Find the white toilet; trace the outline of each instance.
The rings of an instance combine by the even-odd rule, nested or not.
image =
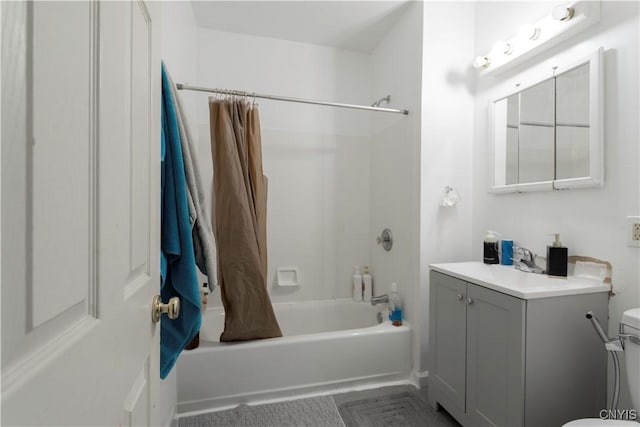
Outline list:
[[[640,411],[640,337],[640,308],[624,311],[621,322],[621,333],[632,336],[624,339],[624,355],[626,371],[633,408],[619,408],[619,410],[633,410]],[[617,426],[636,427],[640,427],[640,412],[634,412],[638,418],[634,421],[607,419],[583,419],[575,420],[565,424],[563,427],[589,427],[602,426],[613,427]]]

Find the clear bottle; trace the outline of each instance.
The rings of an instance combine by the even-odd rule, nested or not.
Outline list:
[[[401,297],[397,290],[398,288],[397,283],[391,283],[391,292],[389,295],[389,319],[394,326],[401,326],[403,318],[403,306]]]
[[[362,287],[363,287],[362,276],[358,266],[354,266],[354,272],[352,276],[353,288],[353,300],[358,302],[362,301],[363,296],[363,292]]]
[[[368,266],[364,266],[364,271],[362,276],[363,288],[363,300],[366,302],[370,302],[372,297],[372,277],[370,274]]]

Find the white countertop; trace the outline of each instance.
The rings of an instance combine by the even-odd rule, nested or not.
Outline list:
[[[517,270],[512,266],[507,266],[496,264],[490,265],[479,262],[462,262],[458,263],[450,263],[430,264],[430,269],[503,293],[525,300],[560,296],[607,292],[611,289],[609,285],[597,280],[572,276],[564,277],[551,276],[524,272]]]

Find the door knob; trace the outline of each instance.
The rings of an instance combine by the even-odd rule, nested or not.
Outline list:
[[[470,298],[467,298],[467,304],[472,305],[474,301]]]
[[[458,293],[460,294],[457,294],[457,301],[462,301],[463,297],[464,298],[462,294]]]
[[[179,316],[180,310],[180,299],[177,297],[173,297],[169,300],[167,304],[163,304],[160,295],[156,295],[153,299],[152,304],[152,319],[153,323],[157,323],[160,319],[161,314],[164,313],[168,315],[169,319],[173,320]]]

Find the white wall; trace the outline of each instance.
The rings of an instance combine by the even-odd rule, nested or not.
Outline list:
[[[369,113],[343,109],[258,99],[261,119],[264,170],[269,179],[267,225],[268,231],[269,287],[273,302],[350,297],[351,293],[351,273],[354,265],[370,265],[370,176]],[[202,29],[198,29],[197,82],[203,86],[242,90],[267,94],[368,105],[373,101],[370,92],[370,59],[366,54],[296,42]],[[210,139],[207,94],[198,94],[196,117],[203,175],[211,177]],[[298,288],[275,288],[274,279],[277,266],[299,266],[303,284]],[[221,305],[218,291],[212,297],[213,305]]]
[[[162,58],[168,70],[175,82],[183,82],[196,83],[197,33],[197,28],[190,2],[162,2]],[[177,387],[175,369],[166,379],[161,382],[161,387],[158,393],[158,406],[165,411],[165,418],[168,425],[172,413],[176,410],[177,398]],[[187,113],[187,117],[195,117],[195,99],[191,93],[180,93]]]
[[[613,266],[613,286],[617,295],[611,299],[609,333],[613,336],[617,331],[617,324],[624,310],[640,306],[640,249],[627,247],[626,215],[640,215],[640,155],[638,114],[639,110],[639,4],[635,2],[615,2],[603,1],[601,5],[601,20],[599,24],[545,52],[497,78],[478,78],[475,105],[473,172],[473,223],[471,244],[473,258],[479,260],[481,256],[481,241],[487,229],[493,229],[520,242],[524,246],[544,256],[548,245],[552,239],[547,233],[560,233],[562,242],[569,248],[569,255],[586,255],[610,261]],[[602,45],[605,49],[605,184],[603,188],[521,194],[491,195],[486,192],[490,186],[490,142],[487,137],[488,107],[490,100],[504,88],[504,82],[531,66],[557,55],[585,56]],[[549,3],[523,2],[490,3],[478,2],[475,26],[476,54],[486,52],[497,39],[511,37],[521,25],[535,21],[550,12]],[[627,386],[624,382],[620,408],[631,408]],[[584,328],[591,328],[586,320]]]
[[[473,205],[471,178],[473,146],[476,142],[473,130],[473,97],[474,71],[471,67],[474,45],[473,35],[474,19],[474,6],[472,2],[424,2],[423,60],[422,67],[422,117],[420,189],[420,255],[419,259],[420,279],[420,337],[421,370],[427,370],[429,288],[428,265],[432,263],[466,261],[471,260],[470,234]],[[441,206],[445,186],[453,187],[459,193],[460,201],[456,207],[445,208]],[[448,17],[455,17],[455,25],[451,24],[453,18]]]
[[[370,248],[375,275],[374,294],[388,293],[392,282],[398,283],[400,293],[405,303],[405,316],[414,329],[414,361],[418,361],[418,331],[420,327],[417,300],[419,289],[418,285],[419,209],[420,185],[419,181],[420,153],[422,38],[422,2],[412,2],[390,31],[371,54],[373,78],[372,83],[373,98],[377,99],[390,94],[391,100],[390,108],[402,108],[411,110],[408,116],[377,113],[371,116],[371,235]],[[394,239],[393,248],[388,252],[375,243],[375,236],[379,236],[383,228],[391,228]]]
[[[168,71],[176,83],[197,84],[197,62],[198,42],[196,21],[189,1],[163,1],[162,42],[162,57]],[[180,95],[186,112],[187,118],[196,117],[196,97],[193,92],[183,91]],[[190,123],[190,129],[195,130],[194,123]]]

